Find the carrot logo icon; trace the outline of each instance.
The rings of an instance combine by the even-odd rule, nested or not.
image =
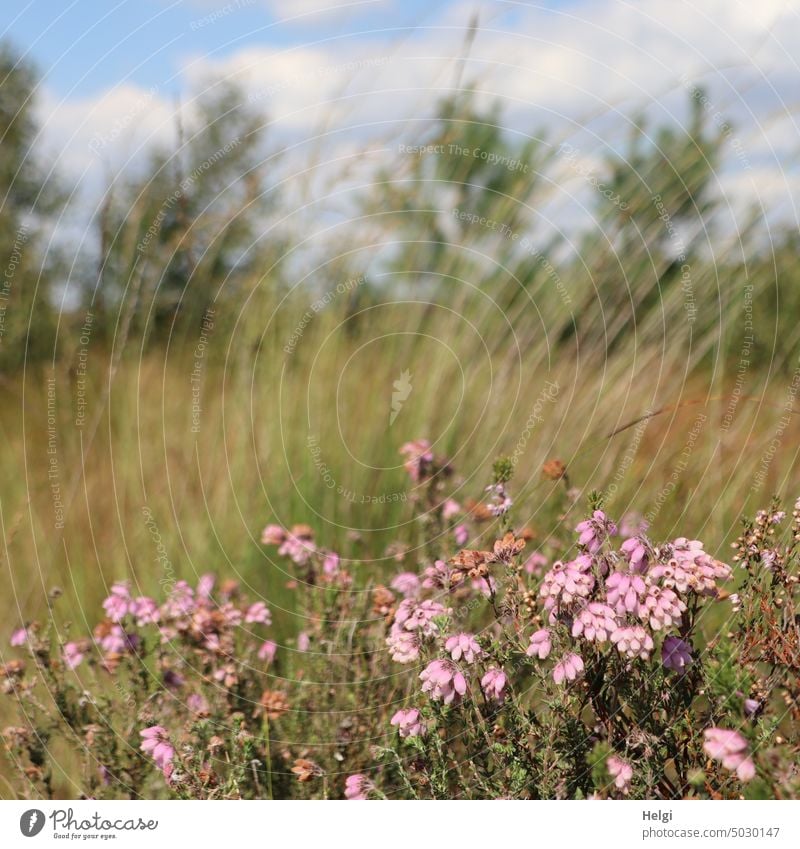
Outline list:
[[[45,821],[45,816],[43,812],[37,809],[31,809],[24,812],[20,819],[20,829],[23,835],[30,837],[38,835],[44,827]]]
[[[398,380],[394,381],[393,386],[395,391],[392,393],[392,397],[390,419],[390,426],[393,424],[402,408],[404,403],[408,398],[412,390],[411,375],[409,371],[405,370],[401,374]]]

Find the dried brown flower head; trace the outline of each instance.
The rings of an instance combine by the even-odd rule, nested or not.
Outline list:
[[[291,771],[295,774],[300,782],[307,782],[323,775],[323,770],[315,762],[303,758],[299,758],[295,760]]]
[[[265,690],[262,694],[260,700],[260,705],[264,713],[268,719],[275,720],[288,711],[289,705],[286,695],[281,691],[275,691]]]
[[[565,465],[560,459],[550,459],[543,464],[542,471],[542,476],[546,479],[556,481],[565,478],[567,470]]]

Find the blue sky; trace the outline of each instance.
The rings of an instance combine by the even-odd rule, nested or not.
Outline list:
[[[84,96],[98,94],[115,82],[128,81],[146,88],[156,86],[173,94],[181,89],[181,67],[198,54],[221,60],[245,48],[262,45],[283,46],[329,39],[363,30],[365,38],[391,40],[430,22],[454,3],[419,0],[353,0],[343,4],[288,0],[72,0],[4,0],[0,6],[0,32],[29,54],[42,72],[45,84],[60,96]],[[501,17],[511,26],[520,13],[519,7],[509,3]],[[563,0],[535,5],[556,7],[569,5]]]
[[[800,197],[796,82],[800,73],[800,0],[611,0],[446,0],[125,0],[1,0],[0,31],[37,65],[43,80],[36,97],[42,128],[39,143],[57,168],[79,184],[84,196],[95,197],[110,175],[136,166],[153,146],[174,145],[177,108],[190,123],[193,97],[215,78],[234,80],[268,117],[270,140],[308,156],[308,146],[323,137],[331,175],[339,175],[341,162],[359,159],[371,167],[392,162],[398,140],[417,141],[436,103],[456,79],[467,24],[476,12],[481,25],[461,78],[477,86],[485,104],[500,102],[505,128],[519,139],[540,132],[576,145],[583,172],[599,173],[609,149],[618,150],[629,135],[631,116],[646,113],[654,123],[680,123],[686,119],[690,83],[701,83],[708,93],[710,121],[731,120],[736,130],[726,143],[718,184],[735,213],[754,204],[797,222],[796,197]],[[578,205],[587,181],[567,167],[561,176],[566,201]]]

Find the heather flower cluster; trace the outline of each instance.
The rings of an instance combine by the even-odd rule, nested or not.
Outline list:
[[[19,719],[1,732],[10,764],[45,798],[61,793],[51,739],[73,746],[83,765],[82,794],[95,799],[145,793],[180,798],[609,798],[650,799],[800,796],[795,754],[800,748],[800,655],[797,649],[800,500],[789,516],[776,505],[757,514],[734,544],[733,569],[690,536],[656,543],[641,517],[628,513],[617,523],[595,497],[580,515],[572,488],[565,491],[557,515],[573,517],[565,530],[543,541],[532,528],[515,523],[510,465],[500,462],[479,501],[455,500],[446,483],[456,472],[424,439],[402,446],[408,479],[414,488],[412,524],[420,538],[398,540],[375,554],[355,535],[349,547],[324,548],[311,526],[267,524],[260,539],[283,582],[281,604],[244,592],[239,583],[205,574],[192,581],[175,580],[151,596],[135,590],[132,580],[116,581],[106,592],[90,635],[76,633],[72,624],[17,622],[5,638],[13,657],[1,659],[0,690],[19,706]],[[547,468],[551,479],[567,483],[566,468],[554,462]]]

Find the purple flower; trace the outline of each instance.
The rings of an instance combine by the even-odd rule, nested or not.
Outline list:
[[[617,531],[616,525],[606,515],[602,510],[595,510],[591,518],[580,522],[575,529],[579,535],[579,543],[587,548],[591,554],[597,553],[607,537],[615,535]]]
[[[23,627],[24,628],[19,628],[13,631],[10,638],[10,645],[13,647],[18,647],[24,645],[28,639],[28,634],[27,629]]]
[[[323,573],[330,578],[334,578],[339,574],[340,568],[340,558],[338,554],[334,552],[327,552],[323,558],[322,567]]]
[[[450,586],[451,569],[443,560],[436,560],[433,566],[426,567],[423,573],[423,578],[422,587],[430,589],[439,589],[448,590]]]
[[[404,466],[412,481],[416,483],[429,475],[434,459],[434,455],[431,450],[431,445],[429,441],[425,439],[419,439],[403,444],[400,449],[400,453],[405,456]]]
[[[606,766],[610,775],[614,779],[615,787],[627,795],[629,791],[633,774],[633,770],[630,764],[614,755],[606,759]]]
[[[310,639],[309,635],[305,632],[300,632],[297,637],[296,647],[298,651],[303,652],[308,651],[310,644]]]
[[[540,629],[533,634],[530,639],[530,644],[526,650],[526,655],[533,657],[537,657],[541,660],[546,659],[550,654],[552,647],[550,632],[546,629]]]
[[[418,632],[406,631],[396,625],[392,627],[389,637],[385,640],[389,648],[392,659],[396,662],[405,664],[414,662],[420,658],[421,639]]]
[[[614,611],[609,605],[598,602],[591,602],[578,613],[573,622],[572,631],[572,637],[582,636],[587,640],[602,643],[609,639],[611,633],[616,630],[618,626]]]
[[[261,540],[262,544],[278,546],[282,544],[286,538],[286,532],[281,526],[274,524],[269,524],[262,530]]]
[[[366,800],[371,792],[375,787],[374,783],[363,774],[354,774],[347,778],[345,784],[345,797],[349,800]]]
[[[412,709],[400,709],[393,715],[390,721],[391,725],[397,726],[400,738],[406,738],[420,736],[424,736],[427,731],[427,727],[425,723],[421,721],[419,709],[410,708]]]
[[[677,671],[681,671],[691,663],[693,659],[691,652],[691,646],[679,637],[673,636],[666,636],[662,645],[662,662],[665,667]]]
[[[112,585],[111,593],[104,601],[102,605],[109,619],[113,622],[119,623],[132,608],[133,605],[126,582],[117,582]]]
[[[263,642],[261,646],[259,647],[257,655],[259,659],[268,663],[272,662],[275,656],[277,649],[277,644],[272,641],[268,640]]]
[[[258,623],[267,625],[271,624],[271,613],[263,602],[259,601],[250,605],[245,614],[244,619],[245,623]]]
[[[458,524],[453,530],[455,544],[460,547],[465,545],[469,539],[469,530],[467,526],[463,524]]]
[[[493,700],[499,704],[502,704],[505,698],[505,690],[507,683],[507,677],[504,671],[500,668],[494,667],[490,667],[481,679],[481,687],[487,699]]]
[[[164,774],[168,777],[175,751],[168,738],[168,733],[164,727],[155,725],[141,731],[140,735],[143,739],[140,747],[143,752],[152,756],[154,761]]]
[[[620,549],[627,557],[633,571],[639,574],[645,574],[648,564],[648,551],[645,543],[640,537],[633,537],[625,540],[621,545]]]
[[[418,595],[420,588],[420,579],[414,572],[403,572],[396,575],[390,584],[391,588],[403,595],[405,597],[414,597]]]
[[[197,588],[197,596],[204,599],[209,599],[213,590],[215,583],[215,578],[213,574],[207,573],[200,577]]]
[[[555,562],[544,578],[540,591],[540,595],[544,600],[544,609],[550,612],[551,622],[562,608],[570,605],[577,599],[587,598],[594,586],[595,580],[591,570],[592,562],[591,557],[585,555],[566,563],[559,561]]]
[[[447,639],[445,645],[445,649],[450,653],[453,660],[458,661],[462,659],[468,664],[472,663],[483,655],[483,651],[473,635],[464,633],[460,633]]]
[[[172,589],[164,605],[162,610],[170,618],[179,618],[189,614],[195,609],[195,595],[193,590],[185,580],[178,580]]]
[[[136,619],[137,625],[141,627],[150,624],[157,623],[159,616],[159,611],[156,602],[150,597],[143,596],[132,600],[129,607],[129,611]]]
[[[458,703],[465,694],[467,689],[467,684],[464,675],[454,663],[446,659],[438,659],[431,662],[419,676],[423,682],[422,691],[430,694],[430,698],[435,701],[441,701],[447,705]]]
[[[288,556],[292,561],[298,565],[305,565],[316,551],[316,547],[311,539],[306,536],[299,536],[287,531],[286,537],[278,549],[278,554],[282,556]]]
[[[542,574],[543,568],[547,566],[548,560],[541,552],[533,552],[528,558],[524,564],[523,567],[527,574],[537,576]]]
[[[85,656],[76,642],[67,642],[63,648],[63,657],[65,665],[70,669],[73,669],[79,665],[83,660]]]
[[[626,625],[620,627],[609,637],[620,653],[630,658],[639,657],[647,661],[654,646],[652,638],[641,625]]]
[[[761,708],[761,704],[758,700],[751,698],[744,698],[743,707],[745,715],[750,718],[756,716]]]
[[[650,586],[645,597],[640,603],[638,609],[638,616],[643,620],[649,623],[651,628],[656,631],[680,624],[682,612],[686,609],[685,603],[681,601],[672,589],[655,586]]]
[[[447,499],[442,506],[442,518],[446,521],[461,513],[462,509],[459,503],[452,499]]]
[[[564,680],[573,681],[584,671],[584,664],[582,659],[578,654],[571,653],[564,656],[556,665],[553,670],[553,679],[556,684],[561,684]]]
[[[755,775],[755,767],[751,757],[749,756],[747,740],[736,731],[713,727],[704,731],[705,742],[703,747],[707,755],[713,759],[720,761],[723,767],[736,773],[739,779],[743,782],[750,781]]]
[[[486,492],[491,493],[491,503],[487,506],[489,511],[493,516],[498,517],[503,515],[508,512],[513,505],[513,502],[506,492],[503,483],[499,483],[486,487]]]
[[[434,621],[435,617],[443,615],[449,612],[442,604],[431,600],[425,600],[418,603],[411,599],[405,599],[399,606],[395,616],[395,623],[407,631],[416,630],[420,632],[422,636],[435,636],[439,630]]]
[[[635,612],[638,608],[641,600],[647,591],[647,587],[643,578],[639,575],[616,571],[607,577],[606,581],[607,601],[619,615]]]

